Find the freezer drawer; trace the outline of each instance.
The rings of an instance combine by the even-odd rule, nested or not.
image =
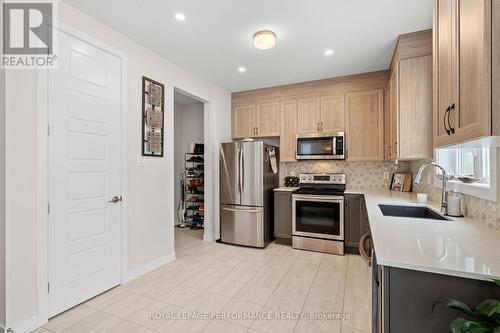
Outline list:
[[[265,247],[264,232],[264,222],[263,207],[236,206],[232,205],[221,205],[221,210],[220,214],[221,222],[221,241],[225,243],[256,247]]]

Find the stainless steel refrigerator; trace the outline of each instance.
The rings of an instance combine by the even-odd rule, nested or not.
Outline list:
[[[273,189],[279,186],[279,178],[277,170],[275,174],[272,169],[270,153],[274,152],[276,160],[276,169],[279,165],[279,148],[261,142],[230,142],[221,144],[220,157],[220,224],[221,242],[254,247],[265,247],[273,238]]]

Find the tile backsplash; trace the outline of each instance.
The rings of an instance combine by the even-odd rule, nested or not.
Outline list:
[[[350,189],[388,189],[394,172],[404,172],[410,170],[409,163],[405,162],[398,163],[382,161],[380,162],[359,162],[337,161],[303,161],[294,163],[280,163],[280,184],[283,185],[284,177],[289,176],[297,176],[301,173],[346,173],[347,187]],[[384,171],[389,172],[389,179],[384,179]]]
[[[402,162],[396,163],[391,161],[369,162],[325,161],[304,161],[293,163],[280,163],[280,185],[283,186],[285,176],[297,176],[301,173],[308,173],[337,172],[347,174],[347,189],[389,189],[391,179],[394,172],[412,172],[414,176],[421,165],[431,161],[422,161]],[[500,231],[500,202],[494,202],[467,195],[461,194],[463,201],[464,213],[466,217],[474,218],[478,222],[492,229]],[[434,172],[427,172],[425,180],[421,185],[414,185],[413,192],[427,193],[431,202],[440,202],[441,190],[433,187],[433,183]],[[389,179],[384,179],[384,171],[389,172]],[[497,165],[500,165],[500,150],[497,155],[499,159]],[[500,179],[500,170],[496,170],[498,175],[497,179]]]
[[[464,194],[460,194],[463,199],[462,204],[463,202],[464,216],[475,219],[479,223],[483,224],[492,229],[500,231],[500,201],[495,202],[487,200]],[[415,185],[414,190],[415,192],[426,193],[429,195],[429,199],[434,202],[440,202],[441,198],[441,189],[433,187],[433,185],[435,174],[432,172],[427,172],[424,181],[419,185]],[[412,161],[410,164],[410,170],[415,175],[421,165],[431,161]],[[497,154],[498,161],[496,166],[500,166],[500,150]],[[500,170],[496,170],[497,174],[497,180],[500,180]]]

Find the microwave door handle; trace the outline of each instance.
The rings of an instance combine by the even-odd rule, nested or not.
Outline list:
[[[336,142],[337,144],[337,138],[335,135],[333,138],[333,142],[332,153],[333,155],[337,155]]]

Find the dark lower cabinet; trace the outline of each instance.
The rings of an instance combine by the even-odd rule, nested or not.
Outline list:
[[[274,232],[275,242],[279,244],[291,245],[292,241],[292,191],[274,191]]]
[[[374,287],[380,289],[372,294],[374,298],[380,298],[372,303],[374,305],[373,312],[379,317],[378,324],[373,326],[373,333],[444,333],[449,332],[449,325],[454,318],[461,317],[467,319],[465,315],[457,311],[440,306],[432,314],[432,305],[439,297],[452,298],[462,301],[472,307],[477,306],[483,299],[500,299],[500,288],[491,282],[431,273],[390,267],[375,266],[378,273]]]
[[[350,194],[346,194],[344,203],[345,207],[344,213],[345,239],[345,253],[359,254],[359,242],[361,238],[368,230],[368,218],[364,199],[364,195]]]

